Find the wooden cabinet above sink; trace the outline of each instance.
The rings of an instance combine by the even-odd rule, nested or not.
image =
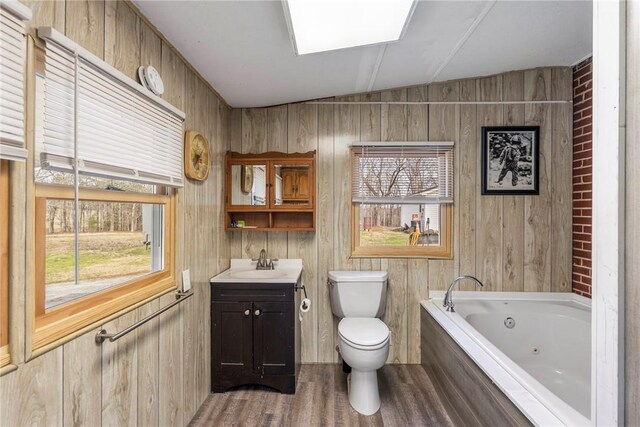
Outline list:
[[[304,153],[289,153],[271,152],[260,154],[243,154],[228,151],[226,160],[225,207],[226,230],[231,231],[315,231],[315,167],[316,151]]]

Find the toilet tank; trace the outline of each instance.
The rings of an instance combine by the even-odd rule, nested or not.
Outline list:
[[[341,318],[348,317],[363,317],[376,318],[380,317],[384,314],[386,305],[387,283],[388,274],[384,271],[329,271],[328,275],[330,291],[330,301],[333,314]]]

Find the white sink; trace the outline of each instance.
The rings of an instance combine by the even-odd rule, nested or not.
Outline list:
[[[287,272],[278,270],[251,270],[247,271],[232,271],[229,273],[229,277],[243,279],[266,279],[283,278],[287,276]]]
[[[249,259],[231,259],[230,264],[230,269],[226,270],[210,279],[211,283],[290,283],[294,284],[299,281],[302,271],[302,259],[281,259],[278,261],[274,261],[275,270],[256,270],[257,262]]]

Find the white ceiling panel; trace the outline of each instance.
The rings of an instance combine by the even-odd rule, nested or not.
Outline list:
[[[362,47],[298,56],[294,53],[280,1],[171,1],[133,0],[145,15],[224,98],[232,107],[256,107],[438,81],[475,76],[546,65],[572,65],[591,52],[591,1],[419,1],[403,40],[386,45]]]

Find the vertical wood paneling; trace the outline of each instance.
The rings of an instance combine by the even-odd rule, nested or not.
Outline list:
[[[142,25],[141,34],[140,64],[145,66],[150,65],[154,66],[163,76],[162,65],[162,40],[146,25]],[[187,119],[190,119],[189,115],[187,115]]]
[[[30,33],[34,35],[37,28],[41,26],[50,26],[64,34],[65,32],[65,0],[22,0],[32,11],[32,18],[29,22],[29,26],[31,29]]]
[[[289,105],[288,112],[288,153],[305,152],[317,149],[318,141],[318,107],[314,105],[298,104]],[[302,282],[307,289],[308,297],[313,301],[317,301],[318,289],[318,283],[316,279],[317,271],[317,257],[316,234],[312,232],[288,232],[288,253],[295,254],[303,260],[303,269]],[[311,310],[304,316],[301,327],[301,356],[302,360],[317,360],[318,356],[318,310]]]
[[[328,271],[332,270],[334,265],[333,249],[335,236],[334,231],[335,226],[333,209],[335,176],[334,163],[334,106],[321,104],[318,108],[318,135],[316,211],[317,219],[316,230],[318,247],[317,266],[317,280],[318,298],[313,302],[318,312],[318,362],[325,363],[337,361],[337,353],[334,348],[334,318],[330,306],[329,289],[327,285]]]
[[[267,137],[267,108],[260,108],[256,109],[242,109],[242,153],[257,153],[266,152],[268,148]],[[268,249],[268,236],[267,232],[252,232],[240,232],[242,240],[242,255],[246,258],[258,258],[261,250]]]
[[[183,424],[183,388],[182,379],[183,369],[182,334],[180,306],[177,306],[159,316],[160,329],[159,336],[159,371],[161,372],[159,384],[159,414],[160,426],[174,426]],[[171,293],[159,298],[161,306],[165,306],[176,299]]]
[[[119,1],[107,0],[105,3],[105,12],[104,57],[105,61],[113,66],[131,78],[137,81],[137,71],[140,60],[140,30],[141,26],[140,19],[125,2]]]
[[[66,36],[73,40],[100,58],[104,58],[105,32],[105,3],[102,1],[86,0],[66,1]]]
[[[96,417],[101,411],[101,359],[102,355],[101,348],[95,344],[95,334],[99,331],[97,329],[89,332],[68,343],[63,346],[63,412],[64,426],[90,426],[96,422]]]
[[[539,196],[525,196],[525,247],[524,286],[526,291],[551,291],[551,252],[550,248],[551,236],[551,197],[550,192],[552,143],[550,109],[549,105],[541,104],[525,105],[525,120],[527,125],[540,125],[540,131]],[[525,100],[551,100],[551,69],[537,69],[525,72]]]
[[[230,143],[229,150],[232,151],[242,152],[242,121],[243,114],[242,109],[234,109],[230,112],[228,125],[229,131],[229,137]],[[243,258],[242,243],[242,233],[236,233],[228,233],[229,237],[230,258]]]
[[[112,343],[105,342],[102,349],[102,426],[135,426],[137,422],[137,357],[136,334],[132,333]],[[138,320],[138,312],[134,310],[104,325],[103,329],[110,331],[121,331]]]
[[[334,269],[339,270],[353,270],[355,262],[350,257],[351,217],[350,146],[354,141],[358,141],[360,136],[360,105],[335,105],[334,110],[334,199],[333,203],[334,231]],[[339,101],[351,102],[360,100],[359,96],[335,98]]]
[[[503,230],[502,253],[503,262],[502,281],[502,289],[506,291],[522,291],[524,287],[524,196],[503,196]],[[524,95],[524,72],[512,72],[503,75],[503,92],[505,101],[523,100]],[[524,124],[524,105],[504,105],[503,110],[503,125],[508,126],[516,126]]]
[[[360,106],[360,141],[381,141],[381,106],[375,104],[365,105]],[[354,260],[354,268],[358,268],[362,271],[367,271],[380,270],[380,259],[372,258],[362,258],[358,260]],[[361,101],[372,102],[376,102],[381,101],[381,93],[361,94]]]
[[[159,384],[159,378],[160,374],[159,367],[159,325],[157,317],[145,324],[136,330],[137,346],[137,426],[157,426],[159,421],[159,408],[158,404]],[[143,306],[138,309],[138,314],[140,318],[146,317],[160,308],[159,300],[157,299]],[[93,339],[93,335],[89,333],[91,339]],[[89,348],[89,342],[85,345]]]
[[[287,152],[288,148],[288,106],[284,105],[267,109],[267,146],[269,151]],[[284,259],[288,257],[288,232],[268,233],[268,256],[272,258]]]
[[[456,142],[458,132],[457,107],[450,105],[429,105],[429,140],[434,141],[452,141]],[[428,273],[429,275],[429,289],[445,289],[456,273],[457,268],[453,260],[430,260]],[[428,90],[428,96],[430,101],[458,101],[460,96],[460,86],[458,81],[429,85]],[[459,233],[456,232],[459,225],[456,219],[456,201],[459,196],[457,190],[454,193],[454,251],[459,251],[458,247]],[[458,144],[455,144],[454,153],[454,159],[458,157]],[[458,167],[457,162],[454,162],[454,167]],[[458,180],[454,180],[456,186]]]
[[[555,243],[551,246],[551,291],[571,292],[572,286],[572,231],[565,225],[572,222],[572,169],[562,167],[573,162],[572,151],[572,137],[573,133],[571,122],[573,117],[571,104],[555,104],[550,106],[552,119],[551,126],[552,143],[551,150],[551,169],[552,173],[551,188],[551,234]],[[572,100],[572,73],[570,68],[551,69],[551,99]]]
[[[0,379],[0,409],[1,419],[0,424],[4,424],[6,420],[11,420],[12,424],[18,426],[63,426],[62,368],[63,348],[59,347],[20,366],[18,370],[9,373]],[[93,416],[98,417],[99,413]]]
[[[495,291],[502,290],[502,245],[503,223],[502,212],[503,200],[502,196],[486,196],[478,195],[476,206],[476,216],[477,226],[476,233],[477,247],[482,249],[476,251],[476,276],[485,284],[485,289]],[[500,76],[477,79],[477,93],[480,101],[492,101],[501,99],[502,80]],[[497,126],[502,125],[502,107],[494,105],[478,105],[477,110],[477,121],[478,127],[487,126]],[[481,159],[481,144],[478,144],[478,158]],[[481,141],[481,130],[477,129]]]
[[[387,307],[383,319],[391,331],[391,345],[387,362],[396,363],[407,360],[408,342],[408,333],[407,328],[408,316],[407,311],[408,263],[407,259],[389,259],[388,267]],[[396,141],[401,142],[407,140],[408,122],[407,105],[394,105],[384,104],[381,109],[381,133],[383,141]],[[407,101],[407,89],[381,92],[381,101]]]
[[[420,363],[421,354],[420,349],[420,300],[428,298],[428,267],[429,261],[425,259],[409,259],[407,265],[408,273],[407,288],[407,301],[406,305],[407,315],[407,363]],[[412,141],[425,141],[429,139],[429,108],[425,105],[407,105],[407,140]],[[428,101],[428,86],[424,85],[407,89],[407,101]]]
[[[457,159],[459,174],[456,178],[459,182],[459,202],[455,208],[459,213],[460,228],[459,247],[459,272],[463,275],[476,275],[476,198],[479,192],[478,171],[480,167],[478,156],[480,142],[478,138],[477,105],[460,105],[460,126],[458,150],[459,155]],[[476,101],[476,80],[465,80],[460,83],[460,95],[461,101]],[[471,290],[475,285],[467,283],[460,283],[460,288],[464,290]]]

